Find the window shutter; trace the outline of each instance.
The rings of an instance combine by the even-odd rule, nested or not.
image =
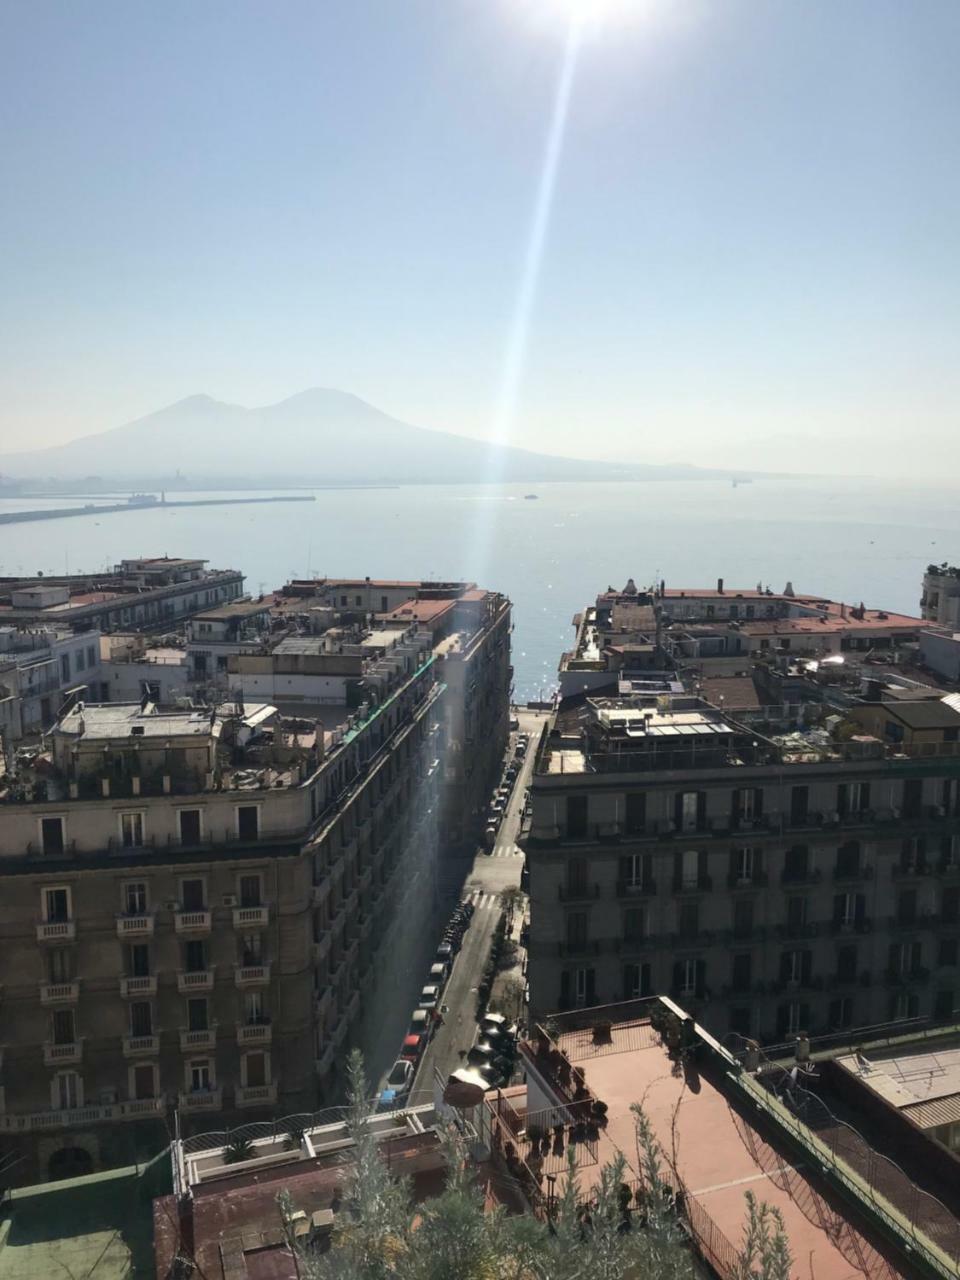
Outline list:
[[[888,949],[888,967],[891,972],[896,972],[899,967],[899,944],[895,943],[890,943]]]
[[[922,945],[920,941],[916,941],[912,943],[911,952],[911,970],[915,971],[920,968],[922,961]]]
[[[679,992],[681,988],[683,980],[683,965],[679,962],[673,963],[673,981],[672,985],[674,992]]]
[[[736,849],[731,849],[729,855],[729,876],[731,879],[735,878],[738,872],[738,853]]]
[[[812,952],[808,949],[802,952],[801,971],[802,982],[807,983],[810,981],[812,970]]]
[[[833,917],[835,925],[841,923],[844,917],[845,895],[839,894],[834,896],[834,906]]]
[[[780,981],[786,983],[790,978],[792,965],[791,964],[791,953],[786,951],[781,953],[780,962]]]
[[[619,880],[625,883],[630,879],[631,865],[631,859],[627,856],[619,856]]]
[[[675,884],[678,888],[682,883],[683,862],[682,852],[678,851],[674,851],[673,858],[673,872]]]
[[[567,971],[562,971],[560,985],[560,1000],[561,1006],[565,1008],[569,1005],[570,995],[570,973]]]
[[[677,830],[681,830],[683,821],[683,797],[682,793],[678,792],[675,797],[675,826]]]
[[[800,1017],[801,1029],[808,1030],[810,1025],[810,1007],[808,1002],[801,1002],[800,1007]]]
[[[640,968],[641,976],[641,982],[640,987],[641,995],[649,995],[652,989],[651,976],[651,967],[649,963],[643,963]]]
[[[754,816],[758,818],[762,817],[763,811],[764,792],[762,788],[755,788],[754,811]]]
[[[697,793],[697,822],[698,828],[702,829],[705,823],[706,811],[706,793],[701,791]]]
[[[596,1002],[595,987],[595,971],[592,967],[585,971],[586,975],[585,989],[586,993],[586,1004],[591,1005]]]
[[[703,960],[696,960],[695,994],[697,998],[704,998],[706,990],[706,962]]]
[[[764,856],[762,848],[755,848],[753,851],[753,868],[755,877],[761,875],[763,871],[763,860]]]
[[[847,785],[842,783],[837,786],[837,812],[841,817],[846,815],[847,811]]]
[[[708,873],[707,850],[700,850],[698,853],[698,880],[702,883],[705,879]]]
[[[864,894],[857,894],[855,901],[855,920],[858,924],[865,919],[866,909],[866,898]]]
[[[867,809],[870,807],[870,782],[861,783],[861,809]]]
[[[735,825],[740,816],[741,808],[741,801],[740,799],[741,793],[739,788],[734,788],[731,794],[731,815],[732,823]]]

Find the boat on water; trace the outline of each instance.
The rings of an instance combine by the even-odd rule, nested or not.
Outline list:
[[[524,495],[525,500],[538,500],[539,497],[540,496],[534,493]]]

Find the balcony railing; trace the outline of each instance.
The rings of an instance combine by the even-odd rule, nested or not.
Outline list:
[[[269,909],[266,905],[256,906],[238,907],[233,909],[233,927],[239,930],[263,928],[268,924],[269,916]]]
[[[213,1051],[216,1047],[216,1025],[202,1029],[191,1029],[185,1028],[181,1029],[179,1034],[181,1051],[186,1052]]]
[[[893,879],[912,879],[924,877],[934,874],[933,864],[922,859],[912,863],[897,863],[892,869]]]
[[[128,1058],[133,1057],[156,1055],[159,1051],[159,1037],[155,1034],[136,1036],[123,1036],[123,1055]]]
[[[241,1108],[267,1106],[275,1106],[277,1099],[277,1085],[273,1083],[264,1085],[240,1087],[236,1088],[236,1105]]]
[[[59,1004],[76,1004],[79,997],[79,981],[60,983],[42,984],[40,988],[40,1003],[45,1006]]]
[[[713,885],[712,877],[708,875],[688,876],[681,875],[673,877],[672,887],[674,893],[687,893],[702,892],[711,890]]]
[[[214,1112],[222,1109],[222,1091],[218,1087],[208,1090],[181,1092],[179,1096],[179,1105],[181,1110],[187,1112]]]
[[[657,893],[657,882],[651,878],[642,881],[630,880],[621,880],[617,882],[617,897],[652,896]]]
[[[118,937],[122,940],[149,938],[154,934],[154,917],[152,913],[144,913],[140,914],[121,914],[116,917],[116,928]]]
[[[271,1043],[272,1035],[272,1025],[268,1022],[238,1025],[237,1030],[237,1042],[240,1047],[247,1047],[253,1045],[267,1045]]]
[[[182,994],[191,994],[202,991],[209,991],[213,989],[214,981],[214,973],[212,969],[191,971],[179,971],[177,977],[178,991]]]
[[[600,954],[600,944],[598,940],[567,940],[557,943],[557,954],[561,957],[594,956]]]
[[[870,880],[874,878],[875,872],[874,867],[866,864],[860,864],[856,866],[835,866],[833,870],[833,880],[836,882]]]
[[[930,978],[930,970],[922,965],[903,970],[893,968],[885,971],[885,982],[889,985],[899,986],[922,985],[927,983]]]
[[[175,913],[174,919],[175,923],[175,931],[179,934],[189,933],[196,934],[208,934],[211,929],[211,910],[198,910],[186,911],[179,908]]]
[[[801,870],[785,869],[781,871],[780,880],[782,885],[811,885],[820,883],[822,879],[822,873],[820,869],[814,868],[808,868]]]
[[[130,998],[156,995],[157,989],[157,977],[153,975],[144,976],[121,977],[119,981],[120,985],[120,993],[122,997]]]
[[[76,922],[71,920],[63,921],[47,921],[39,922],[36,927],[37,938],[38,942],[52,942],[56,943],[76,940]]]
[[[19,1133],[81,1126],[94,1123],[144,1119],[163,1114],[166,1104],[165,1099],[161,1096],[155,1098],[131,1100],[126,1102],[52,1111],[0,1113],[0,1133]]]
[[[768,876],[766,872],[759,871],[748,874],[741,874],[736,872],[730,873],[727,878],[728,887],[734,889],[746,889],[766,887],[768,883]]]
[[[331,931],[327,930],[322,933],[320,937],[313,942],[312,958],[315,965],[321,963],[330,950],[332,939]]]
[[[66,1043],[57,1043],[50,1041],[45,1042],[43,1048],[43,1058],[46,1066],[58,1066],[76,1064],[82,1062],[82,1054],[83,1044],[82,1039]]]
[[[270,964],[260,964],[256,965],[235,965],[235,981],[238,988],[262,987],[268,985],[270,981]]]
[[[329,1011],[332,1006],[333,1000],[333,987],[328,985],[315,993],[315,1010],[318,1021],[323,1019]]]

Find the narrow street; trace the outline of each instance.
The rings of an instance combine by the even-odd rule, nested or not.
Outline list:
[[[480,850],[473,859],[450,865],[443,887],[451,890],[451,911],[458,899],[471,898],[476,906],[473,918],[463,937],[463,942],[444,992],[441,1008],[443,1019],[420,1062],[410,1097],[412,1102],[427,1101],[433,1097],[434,1069],[444,1078],[462,1065],[475,1037],[477,989],[489,954],[494,931],[501,912],[499,897],[504,888],[519,886],[524,857],[515,844],[523,813],[525,791],[531,776],[536,747],[547,713],[519,710],[520,731],[529,734],[529,746],[497,834],[493,851]],[[513,733],[510,745],[517,739]]]

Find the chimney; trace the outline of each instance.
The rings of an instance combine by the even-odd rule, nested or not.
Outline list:
[[[721,576],[717,581],[717,590],[718,594],[723,594],[724,590],[724,581]]]

